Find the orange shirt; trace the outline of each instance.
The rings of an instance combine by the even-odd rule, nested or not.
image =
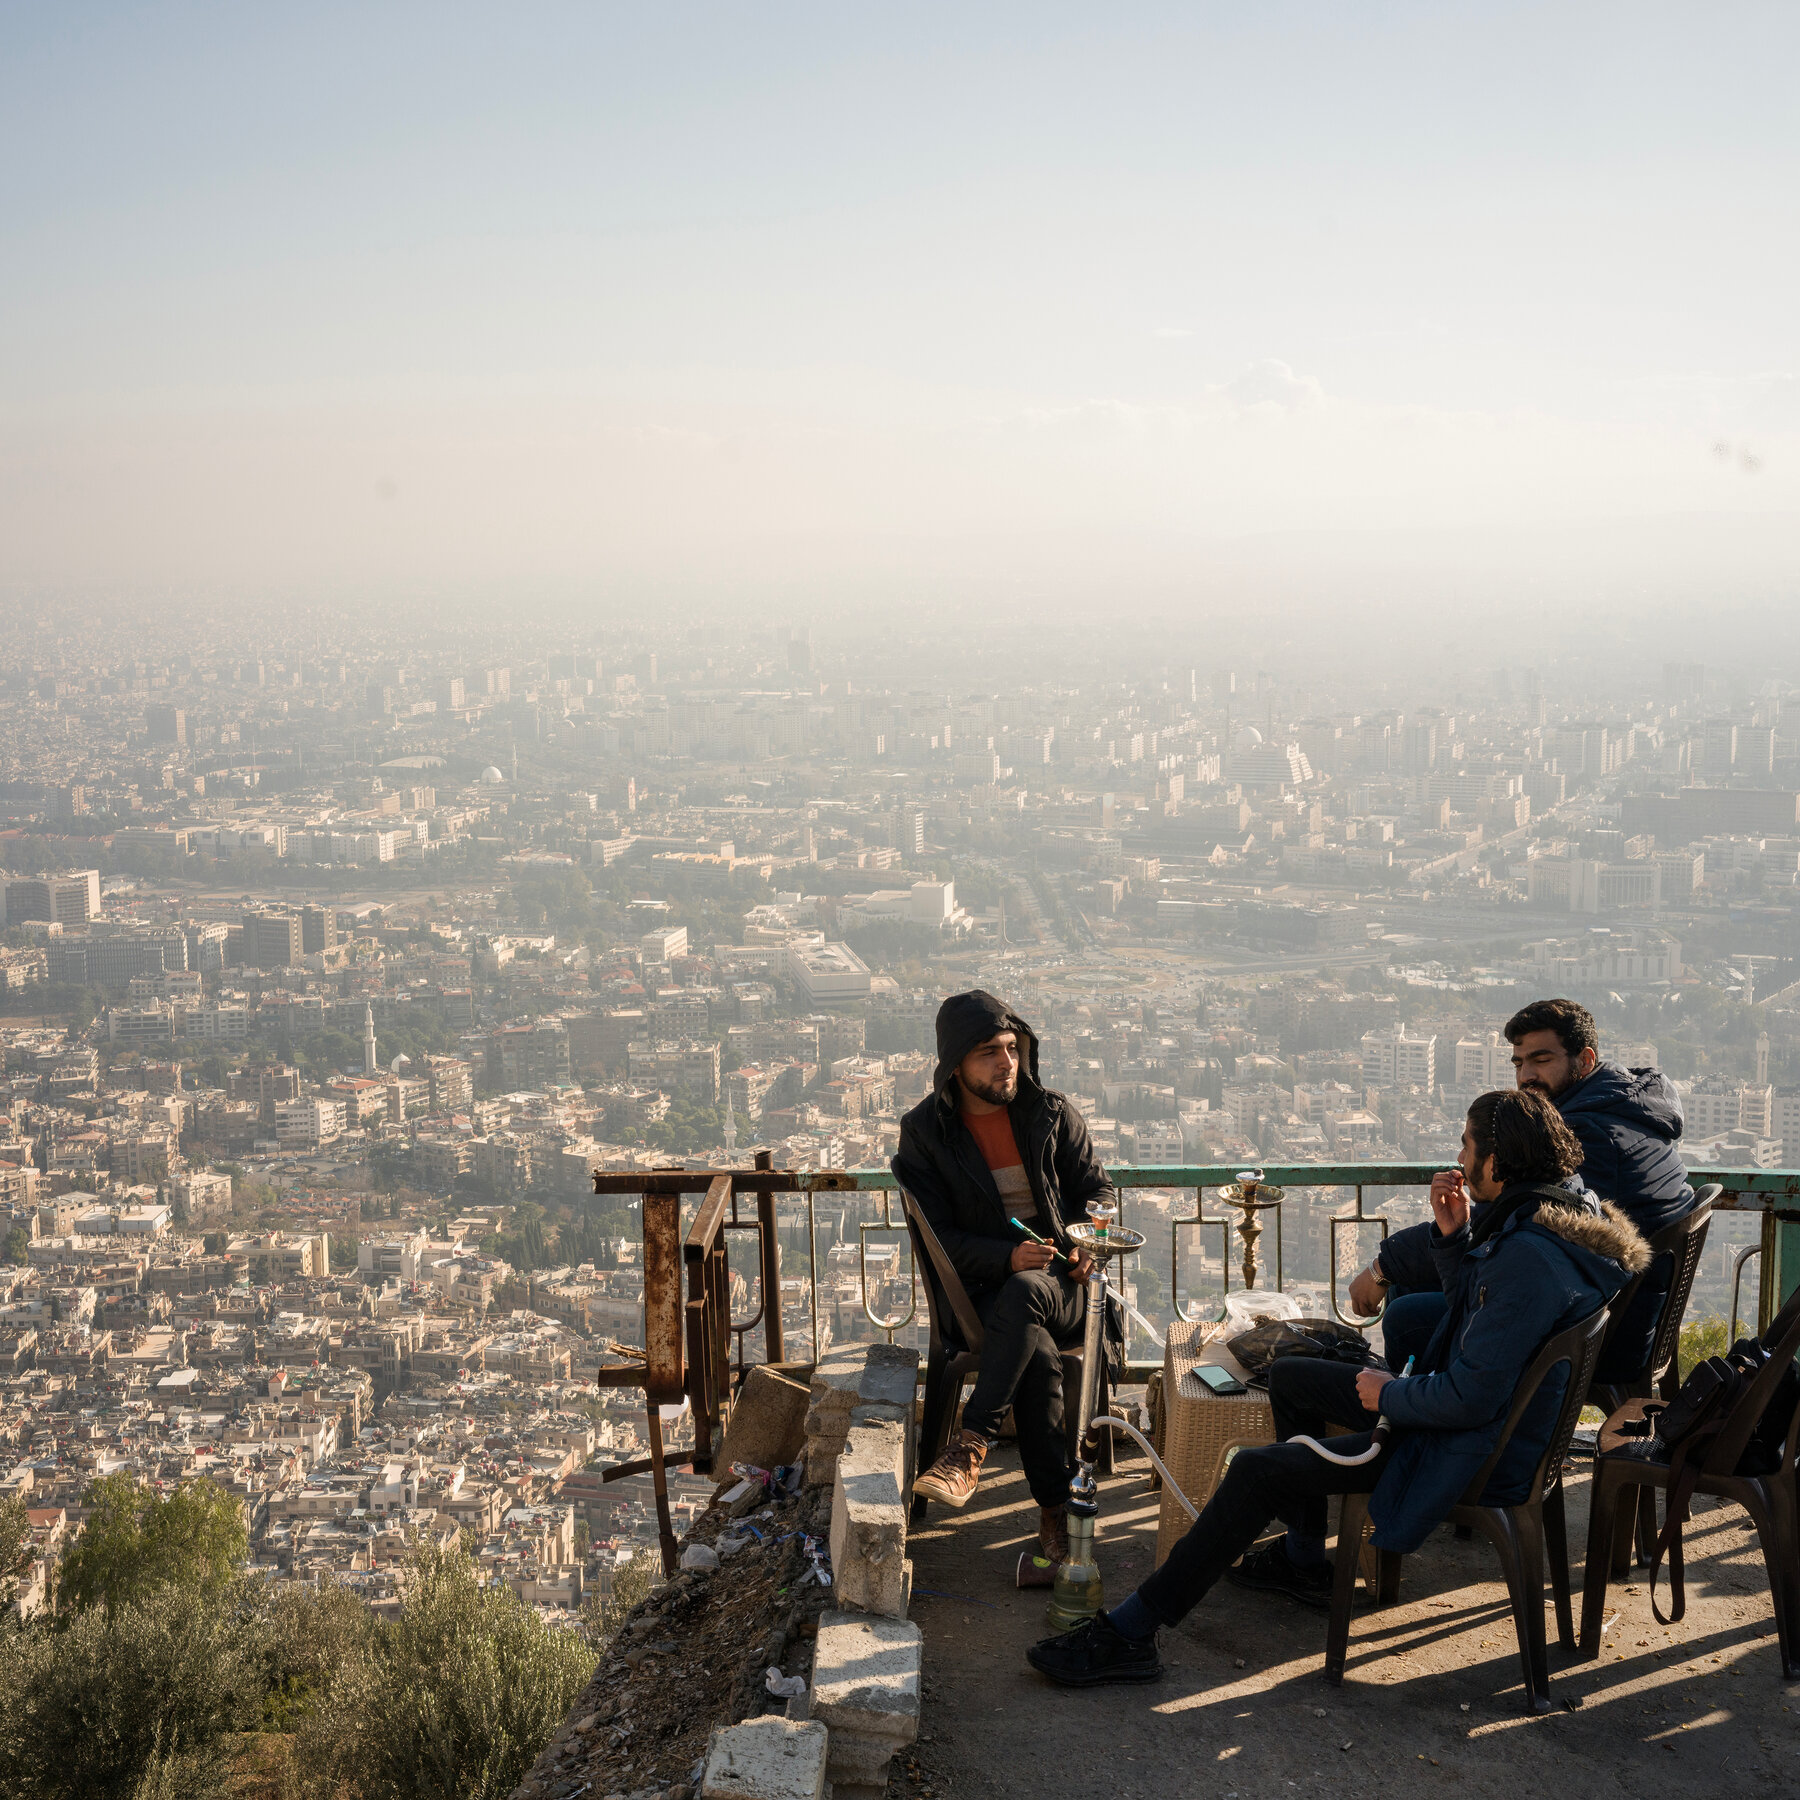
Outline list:
[[[1037,1206],[1012,1129],[1008,1112],[1004,1107],[977,1114],[964,1107],[962,1118],[981,1151],[998,1188],[1003,1206],[1008,1216],[1030,1224],[1037,1217]]]

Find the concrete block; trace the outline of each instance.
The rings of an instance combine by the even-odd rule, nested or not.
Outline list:
[[[823,1800],[828,1793],[827,1770],[829,1739],[826,1727],[816,1721],[792,1722],[775,1715],[767,1715],[714,1732],[709,1743],[701,1785],[702,1800]]]
[[[865,1373],[869,1346],[859,1344],[841,1346],[830,1350],[815,1366],[810,1385],[809,1395],[812,1408],[823,1413],[840,1411],[847,1415],[850,1406],[860,1397],[858,1389]]]
[[[869,1739],[838,1731],[831,1731],[827,1756],[827,1773],[835,1791],[847,1783],[885,1784],[895,1746],[876,1739]]]
[[[908,1595],[905,1565],[907,1510],[904,1483],[907,1429],[900,1425],[884,1421],[854,1428],[837,1464],[829,1537],[835,1595],[844,1606],[903,1619]]]
[[[910,1411],[885,1402],[862,1402],[851,1410],[851,1429],[872,1424],[892,1424],[902,1429],[905,1452],[902,1479],[903,1495],[909,1498],[916,1473],[917,1426]]]
[[[727,1469],[735,1462],[770,1470],[795,1462],[805,1443],[805,1418],[809,1408],[809,1387],[765,1366],[752,1367],[733,1406],[716,1467]]]
[[[873,1344],[866,1347],[866,1357],[863,1375],[857,1387],[857,1398],[863,1402],[897,1405],[911,1415],[915,1403],[920,1356],[918,1350],[890,1344]]]
[[[853,1741],[885,1743],[895,1750],[915,1740],[919,1726],[922,1644],[919,1627],[907,1621],[865,1614],[834,1612],[821,1617],[816,1644],[813,1677],[813,1719],[830,1727],[834,1742],[840,1731]]]

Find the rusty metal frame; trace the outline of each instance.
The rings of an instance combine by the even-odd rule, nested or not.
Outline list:
[[[880,1221],[858,1222],[858,1263],[863,1313],[873,1325],[884,1332],[889,1343],[893,1343],[893,1333],[913,1320],[918,1311],[918,1268],[913,1254],[908,1226],[903,1222],[897,1224],[891,1220],[892,1188],[882,1189],[883,1215]],[[880,1318],[870,1304],[866,1262],[867,1236],[870,1231],[896,1233],[906,1242],[910,1281],[909,1307],[904,1315],[892,1320]]]
[[[1385,1298],[1375,1313],[1366,1319],[1346,1314],[1338,1302],[1338,1290],[1340,1271],[1338,1226],[1377,1223],[1381,1226],[1380,1237],[1383,1242],[1389,1233],[1390,1221],[1384,1214],[1369,1215],[1365,1214],[1365,1191],[1363,1183],[1354,1185],[1355,1204],[1353,1213],[1345,1215],[1330,1215],[1327,1220],[1329,1248],[1329,1297],[1333,1315],[1337,1322],[1356,1329],[1365,1329],[1384,1318],[1387,1304]]]

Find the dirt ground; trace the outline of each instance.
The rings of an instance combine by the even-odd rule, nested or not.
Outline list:
[[[1001,1446],[974,1501],[959,1515],[937,1508],[913,1537],[913,1616],[925,1635],[925,1695],[920,1742],[894,1768],[889,1800],[965,1800],[1045,1794],[1112,1800],[1259,1800],[1302,1793],[1389,1800],[1449,1792],[1483,1796],[1632,1794],[1755,1797],[1800,1795],[1800,1685],[1782,1682],[1762,1557],[1740,1511],[1700,1502],[1688,1534],[1688,1615],[1671,1630],[1655,1625],[1641,1569],[1610,1589],[1604,1656],[1574,1663],[1558,1649],[1547,1606],[1554,1712],[1524,1715],[1515,1635],[1495,1556],[1483,1541],[1459,1542],[1443,1527],[1404,1566],[1400,1604],[1356,1616],[1344,1686],[1333,1690],[1322,1679],[1325,1615],[1285,1599],[1219,1586],[1161,1646],[1168,1673],[1158,1685],[1065,1692],[1048,1685],[1024,1663],[1023,1649],[1044,1633],[1045,1595],[1011,1585],[1018,1551],[1035,1525],[1013,1447]],[[1100,1557],[1109,1599],[1122,1598],[1153,1566],[1159,1501],[1136,1458],[1105,1484]],[[1578,1591],[1587,1518],[1587,1478],[1570,1481],[1570,1539]]]
[[[646,1800],[691,1800],[693,1774],[714,1728],[785,1706],[765,1692],[767,1667],[810,1679],[818,1616],[830,1607],[830,1590],[811,1581],[802,1534],[828,1531],[830,1492],[813,1490],[751,1513],[736,1533],[753,1527],[756,1540],[709,1572],[684,1572],[655,1590],[632,1613],[600,1660],[592,1679],[515,1794],[517,1800],[601,1800],[614,1795]],[[727,1526],[726,1515],[715,1506],[697,1521],[687,1541],[716,1545]]]

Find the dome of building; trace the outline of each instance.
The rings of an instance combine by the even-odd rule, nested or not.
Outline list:
[[[1263,732],[1255,726],[1247,725],[1240,729],[1237,738],[1237,748],[1246,750],[1258,747],[1264,742]]]
[[[490,765],[483,769],[477,779],[480,784],[487,785],[494,785],[503,784],[505,780],[503,773],[497,766]]]

